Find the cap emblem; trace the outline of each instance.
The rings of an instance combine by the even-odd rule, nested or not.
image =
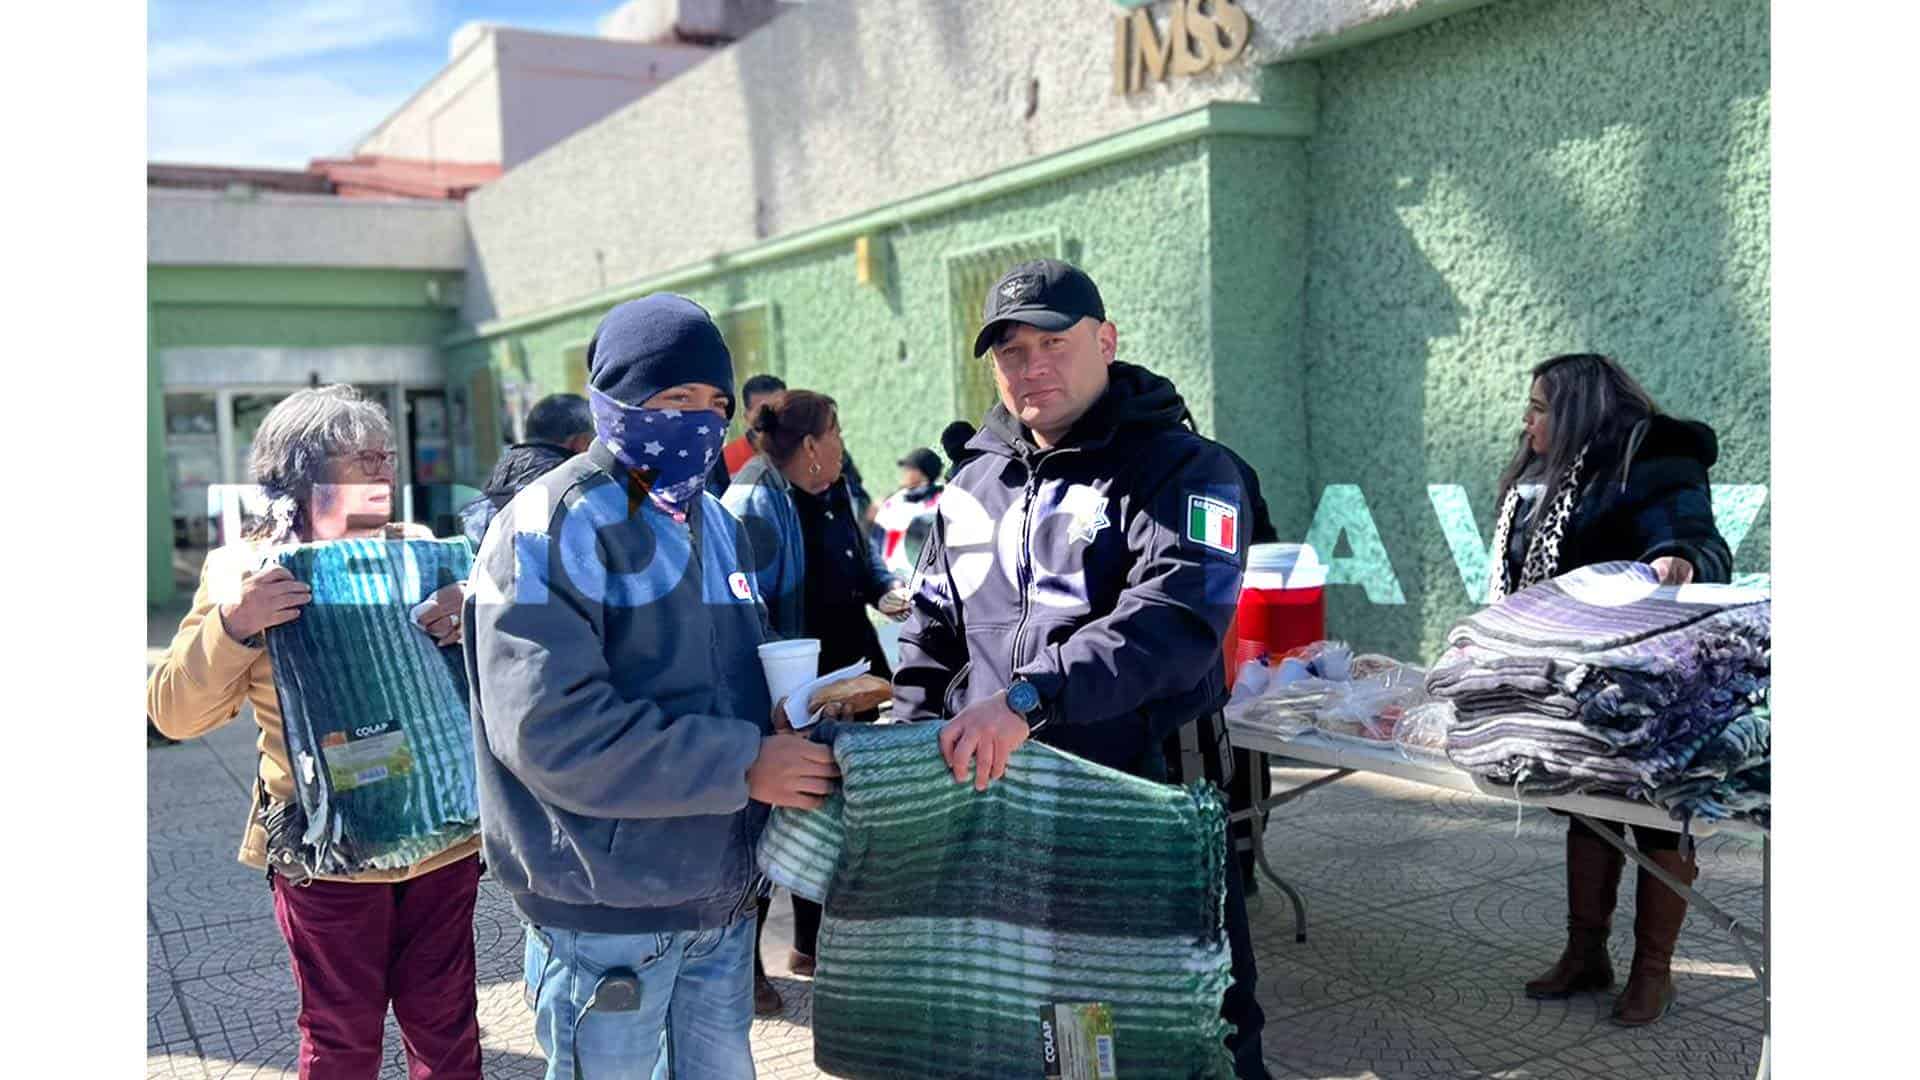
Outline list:
[[[1042,281],[1040,277],[1031,275],[1023,275],[1009,280],[1002,284],[999,291],[1003,299],[1010,303],[1019,303],[1033,298],[1041,291]]]

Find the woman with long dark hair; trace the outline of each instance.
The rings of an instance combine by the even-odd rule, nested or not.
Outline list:
[[[1614,360],[1594,353],[1556,356],[1534,367],[1519,445],[1501,477],[1491,600],[1592,563],[1634,560],[1652,565],[1663,584],[1730,581],[1731,554],[1714,525],[1707,471],[1717,460],[1716,434],[1704,423],[1665,416],[1645,389]],[[1566,840],[1569,937],[1562,956],[1550,970],[1525,985],[1527,996],[1545,1000],[1612,988],[1615,978],[1606,943],[1626,856],[1571,817]],[[1663,1017],[1675,996],[1669,966],[1687,906],[1686,899],[1644,871],[1637,874],[1634,954],[1626,986],[1614,1003],[1613,1020],[1629,1027],[1653,1022]],[[1678,833],[1634,826],[1634,841],[1643,855],[1681,882],[1691,883],[1698,872],[1692,858],[1679,852]],[[1601,823],[1623,837],[1625,825]]]
[[[807,390],[788,390],[769,398],[748,418],[758,453],[739,471],[722,502],[744,522],[759,564],[757,578],[773,629],[783,638],[808,637],[821,641],[819,669],[824,674],[865,658],[873,674],[890,679],[892,671],[865,609],[871,606],[894,620],[906,617],[907,595],[871,547],[842,470],[846,455],[833,398]],[[822,910],[817,903],[794,896],[795,940],[790,965],[795,975],[811,975]],[[764,1015],[780,1011],[779,995],[768,980],[756,947],[756,1008]],[[762,900],[759,914],[764,924],[770,901]]]

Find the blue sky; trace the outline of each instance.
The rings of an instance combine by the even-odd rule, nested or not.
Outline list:
[[[304,168],[311,158],[344,153],[446,64],[450,37],[461,25],[476,21],[568,33],[593,34],[600,19],[619,7],[619,0],[276,0],[270,2],[152,0],[148,7],[148,160],[183,163]]]

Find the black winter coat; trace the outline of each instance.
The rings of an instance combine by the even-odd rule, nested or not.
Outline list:
[[[824,674],[864,658],[870,662],[872,674],[890,678],[892,672],[866,610],[894,587],[894,580],[869,545],[865,530],[856,519],[848,484],[843,477],[817,497],[795,487],[789,491],[799,519],[804,545],[803,622],[807,635],[821,640],[820,672]]]
[[[1657,415],[1638,423],[1623,439],[1584,467],[1588,473],[1561,544],[1558,573],[1606,561],[1650,562],[1664,556],[1680,556],[1693,565],[1695,582],[1724,583],[1731,581],[1732,555],[1714,522],[1707,470],[1718,460],[1716,433],[1705,423]],[[1517,581],[1524,560],[1528,530],[1515,527],[1505,557],[1509,582]]]
[[[1036,449],[1003,406],[996,406],[967,447],[976,452],[949,484],[915,577],[912,615],[903,629],[895,685],[895,716],[906,721],[949,716],[1004,689],[1015,676],[1026,677],[1041,692],[1044,708],[1034,739],[1135,775],[1164,778],[1163,738],[1213,706],[1225,685],[1220,642],[1237,604],[1252,516],[1238,462],[1225,449],[1182,426],[1185,407],[1172,382],[1135,365],[1115,362],[1106,392],[1053,450]]]
[[[541,476],[575,456],[564,446],[542,442],[514,444],[503,452],[486,481],[482,496],[464,505],[458,512],[462,532],[477,549],[493,516],[522,489]]]

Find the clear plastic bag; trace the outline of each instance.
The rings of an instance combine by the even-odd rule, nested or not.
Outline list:
[[[1289,739],[1309,730],[1374,742],[1390,741],[1405,710],[1427,700],[1423,687],[1426,672],[1378,654],[1353,656],[1350,647],[1339,641],[1321,641],[1289,652],[1276,660],[1266,656],[1242,665],[1226,709],[1229,719]]]
[[[1402,756],[1412,763],[1427,765],[1448,763],[1446,750],[1447,738],[1455,717],[1454,707],[1451,701],[1429,699],[1409,709],[1394,731],[1393,739]]]

